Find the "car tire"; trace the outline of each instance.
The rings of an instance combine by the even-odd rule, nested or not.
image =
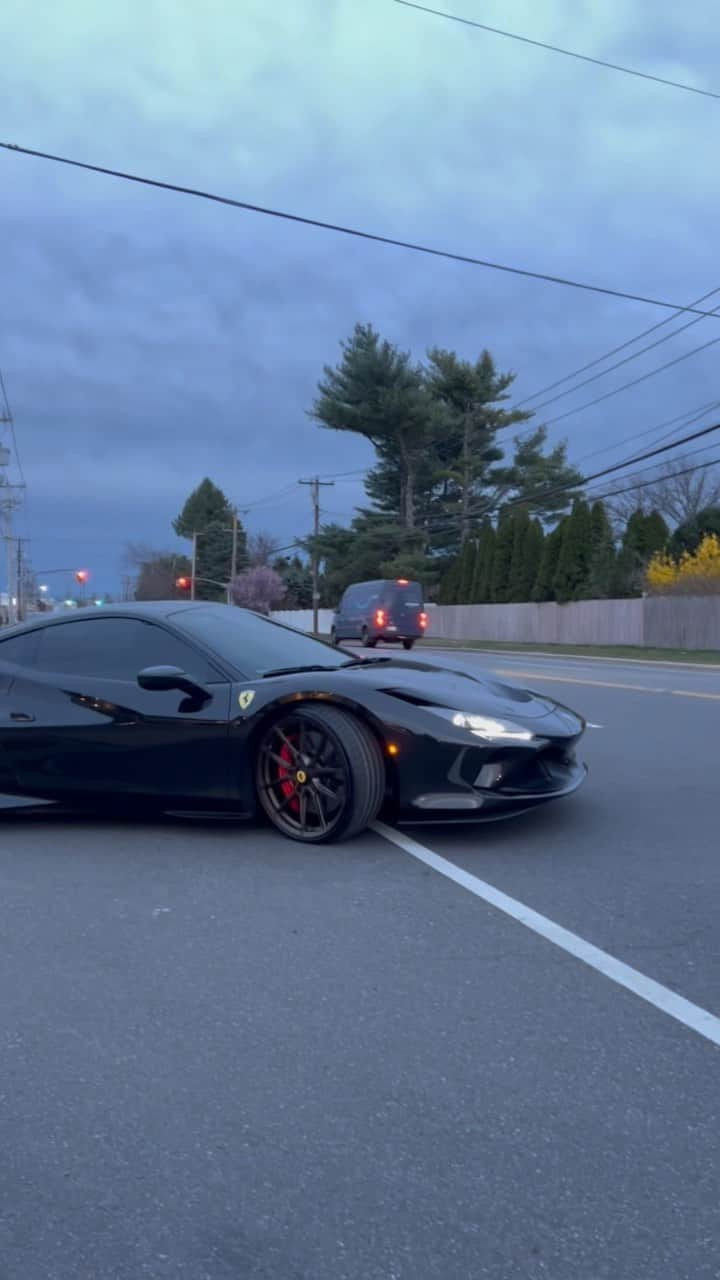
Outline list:
[[[331,644],[337,647],[339,644],[337,633],[334,625],[331,629],[330,638]]]
[[[360,642],[363,647],[369,647],[369,635],[367,626],[363,626],[361,630],[360,638]]]
[[[257,745],[256,786],[260,806],[275,828],[283,835],[306,844],[346,841],[363,832],[377,816],[385,795],[386,775],[381,749],[371,731],[354,715],[334,707],[306,704],[273,720],[265,728]],[[303,783],[297,781],[301,770],[306,778]],[[330,802],[327,797],[333,789],[335,793]],[[314,777],[313,763],[318,769]]]
[[[413,647],[415,642],[414,639],[408,638],[403,640],[403,648],[406,650],[411,650]]]

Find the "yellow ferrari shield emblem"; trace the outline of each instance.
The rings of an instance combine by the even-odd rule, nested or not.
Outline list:
[[[243,711],[247,710],[253,701],[256,693],[252,690],[245,690],[240,693],[238,699],[239,706]]]

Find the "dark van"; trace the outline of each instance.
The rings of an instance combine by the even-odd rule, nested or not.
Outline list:
[[[330,637],[335,645],[346,640],[357,640],[365,646],[373,647],[381,640],[387,642],[401,642],[406,650],[412,649],[414,642],[425,634],[427,621],[421,584],[404,579],[371,581],[352,585],[346,590],[336,611]]]

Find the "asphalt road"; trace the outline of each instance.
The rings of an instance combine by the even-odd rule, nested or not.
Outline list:
[[[0,1277],[4,1280],[161,1280],[702,1280],[720,1277],[720,1050],[693,1030],[374,833],[339,848],[305,851],[258,827],[171,822],[110,824],[16,814],[0,819]],[[451,661],[484,665],[565,700],[588,716],[589,782],[574,799],[510,823],[458,830],[415,828],[412,836],[428,849],[720,1017],[718,772],[719,672],[580,660],[453,654]]]

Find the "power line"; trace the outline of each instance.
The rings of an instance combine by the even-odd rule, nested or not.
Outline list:
[[[77,160],[6,142],[0,142],[0,148],[10,151],[121,179],[143,185],[187,195],[247,211],[368,241],[405,249],[426,255],[589,292],[659,307],[670,310],[717,318],[714,312],[702,311],[697,308],[595,284],[500,263],[371,232],[223,196],[203,190],[175,184]]]
[[[672,322],[682,312],[678,311],[674,315],[666,317],[638,334],[590,361],[579,368],[518,401],[514,407],[521,408],[539,397],[547,394],[568,381],[570,381],[607,360]],[[689,305],[694,308],[720,291],[720,287],[716,287],[695,300]]]
[[[713,346],[720,340],[716,338],[696,347],[632,380],[593,399],[548,420],[544,425],[549,426],[560,422],[598,404],[622,392],[646,381],[660,373]]]
[[[622,461],[585,476],[576,481],[550,487],[523,498],[516,498],[472,509],[469,514],[473,520],[495,513],[502,507],[510,508],[517,505],[536,504],[569,492],[576,492],[592,482],[605,477],[627,467],[660,455],[680,446],[711,434],[720,430],[720,422],[678,439],[640,454],[629,457]],[[431,531],[452,527],[462,522],[462,515],[430,517],[425,523],[427,527],[438,526]]]
[[[592,496],[595,501],[602,501],[657,484],[661,480],[670,480],[718,465],[720,461],[720,456],[702,463],[657,477],[619,489],[599,494],[595,493]]]
[[[720,93],[715,92],[665,78],[560,47],[519,34],[496,28],[480,22],[422,5],[411,0],[395,0],[395,2],[409,8],[526,44],[588,63],[684,91],[720,100]]]
[[[577,461],[577,465],[599,455],[616,449],[628,444],[634,440],[640,439],[660,431],[667,427],[673,428],[666,434],[671,435],[678,423],[689,426],[709,412],[720,407],[720,401],[709,401],[701,407],[688,411],[673,418],[665,420],[661,423],[625,438],[613,444],[607,445],[582,456]],[[658,438],[662,440],[667,437],[663,435]]]
[[[534,407],[533,412],[537,413],[548,406],[575,393],[584,387],[606,376],[629,363],[639,358],[650,351],[672,339],[691,327],[702,322],[703,317],[695,317],[684,324],[611,365],[557,394],[550,397]]]

